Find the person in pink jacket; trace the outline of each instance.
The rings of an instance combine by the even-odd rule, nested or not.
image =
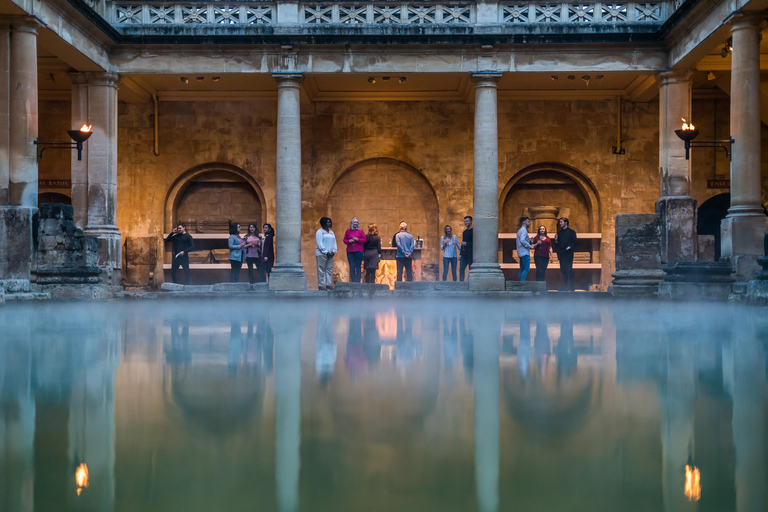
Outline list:
[[[350,228],[345,233],[343,241],[347,246],[347,257],[350,269],[350,282],[360,283],[362,275],[361,269],[363,260],[363,245],[366,241],[366,235],[360,228],[359,220],[355,217],[350,220]]]

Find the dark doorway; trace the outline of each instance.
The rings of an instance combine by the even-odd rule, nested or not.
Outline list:
[[[703,202],[698,209],[697,222],[697,234],[702,235],[714,235],[715,240],[714,257],[715,261],[719,261],[721,254],[721,221],[726,217],[730,203],[730,193],[721,193]]]
[[[64,194],[53,192],[46,192],[38,195],[38,204],[60,204],[71,205],[71,198]]]

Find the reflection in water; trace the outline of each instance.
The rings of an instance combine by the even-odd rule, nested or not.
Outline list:
[[[0,308],[0,511],[95,510],[189,511],[220,510],[334,511],[447,510],[498,512],[517,510],[731,510],[749,512],[766,509],[766,347],[768,320],[760,309],[738,309],[739,329],[734,329],[721,307],[645,304],[612,304],[480,301],[474,304],[433,301],[344,303],[274,300],[203,303],[55,304]]]

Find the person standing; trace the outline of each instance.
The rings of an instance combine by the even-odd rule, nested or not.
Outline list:
[[[347,255],[350,271],[349,282],[361,283],[361,270],[363,259],[363,245],[366,240],[366,235],[359,227],[359,220],[354,216],[350,222],[350,227],[346,230],[343,241],[347,246]]]
[[[234,283],[239,282],[239,277],[243,262],[245,261],[245,242],[239,235],[241,227],[239,223],[230,223],[230,227],[229,231],[230,235],[228,240],[229,256],[229,260],[231,267],[230,278],[230,282]]]
[[[321,217],[320,222],[321,227],[316,233],[316,249],[318,290],[332,290],[333,268],[334,258],[337,251],[337,244],[335,235],[331,229],[332,225],[332,220],[327,217]]]
[[[546,227],[542,224],[538,229],[537,235],[532,239],[534,248],[534,259],[536,270],[536,281],[546,281],[545,275],[552,255],[552,243],[550,238],[548,237]]]
[[[569,219],[565,217],[561,217],[558,222],[560,229],[555,238],[555,242],[557,245],[557,252],[563,281],[563,285],[560,291],[575,291],[575,284],[573,268],[574,251],[577,243],[577,236],[575,231],[569,227]]]
[[[516,236],[516,241],[517,253],[520,261],[519,272],[519,281],[525,281],[530,268],[530,252],[533,248],[530,242],[528,231],[531,223],[529,217],[520,217],[520,227]]]
[[[245,238],[246,260],[248,268],[248,273],[249,283],[254,284],[258,278],[261,249],[262,241],[258,233],[257,223],[250,223],[248,227],[248,232]],[[254,273],[254,266],[255,268],[255,276]]]
[[[472,216],[464,216],[464,223],[466,228],[463,232],[462,236],[459,280],[464,282],[465,271],[467,267],[471,267],[473,260],[473,220]]]
[[[259,270],[259,282],[267,282],[275,261],[274,242],[275,231],[269,223],[263,225],[264,239],[262,243],[262,249]]]
[[[365,243],[363,245],[363,265],[366,271],[365,278],[365,283],[375,284],[376,272],[379,266],[381,255],[381,240],[378,234],[378,229],[376,223],[368,224],[368,232]]]
[[[440,246],[443,251],[443,273],[442,280],[446,282],[449,266],[451,267],[453,281],[456,281],[457,277],[456,270],[458,249],[461,247],[456,236],[452,232],[451,226],[447,225],[444,228],[444,236],[441,236]]]
[[[400,222],[400,231],[395,235],[395,239],[397,248],[396,260],[397,270],[397,281],[402,281],[403,270],[405,269],[406,277],[407,282],[413,281],[412,256],[414,250],[415,242],[413,236],[407,232],[407,222]]]
[[[189,265],[189,253],[194,250],[194,242],[192,237],[186,231],[185,223],[179,223],[175,229],[167,236],[166,241],[174,243],[174,247],[171,270],[171,274],[173,283],[177,283],[177,271],[179,267],[184,269],[186,285],[191,285],[191,277]]]

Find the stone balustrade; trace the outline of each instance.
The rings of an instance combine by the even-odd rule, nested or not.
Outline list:
[[[656,31],[681,1],[648,2],[594,3],[512,2],[484,3],[447,1],[439,2],[418,0],[404,1],[344,1],[313,2],[227,1],[206,2],[107,1],[104,7],[104,15],[108,22],[118,29],[129,29],[132,35],[140,27],[210,26],[238,28],[260,26],[273,26],[300,27],[309,29],[321,27],[411,26],[483,27],[483,33],[509,33],[516,30],[549,32],[559,26],[569,33],[594,32],[626,32],[628,24],[641,31]]]

